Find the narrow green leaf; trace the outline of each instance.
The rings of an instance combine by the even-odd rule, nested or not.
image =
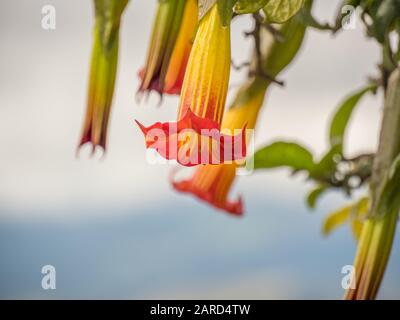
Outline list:
[[[317,180],[323,180],[327,178],[330,178],[333,171],[335,170],[337,162],[341,157],[341,146],[339,145],[335,145],[330,149],[318,163],[314,166],[312,171],[310,175],[313,178]]]
[[[351,218],[351,227],[353,235],[357,242],[358,241],[359,241],[362,232],[362,228],[369,209],[369,204],[370,202],[368,197],[363,197],[355,204],[352,217]]]
[[[328,189],[326,186],[321,185],[311,190],[306,199],[307,206],[311,209],[314,209],[318,200]]]
[[[313,169],[314,165],[313,157],[311,153],[305,148],[295,143],[283,142],[276,142],[257,151],[254,156],[254,161],[255,169],[268,169],[282,167],[287,167],[291,168],[296,171],[301,170],[305,170],[309,172]]]
[[[328,215],[325,219],[323,223],[322,232],[324,235],[328,235],[339,227],[343,225],[350,220],[351,214],[353,209],[353,205],[350,205],[343,208],[333,212]]]
[[[331,213],[326,217],[324,221],[322,230],[323,234],[327,235],[341,226],[349,222],[354,236],[357,241],[360,236],[363,223],[366,217],[369,207],[369,199],[366,197],[364,197],[352,204],[351,204]]]
[[[330,129],[329,137],[331,146],[338,145],[338,144],[343,145],[343,141],[347,126],[354,110],[358,103],[365,94],[372,91],[376,90],[376,85],[371,85],[367,87],[360,90],[346,98],[339,106],[336,111],[334,116],[331,122]]]
[[[396,175],[400,173],[400,155],[398,155],[393,162],[389,172],[389,179],[393,179],[392,180],[396,178]]]
[[[291,63],[301,48],[306,30],[306,25],[304,19],[304,15],[311,11],[312,5],[312,1],[307,1],[303,8],[291,19],[287,22],[280,25],[276,26],[276,30],[282,35],[283,41],[277,41],[275,37],[269,32],[261,32],[261,42],[260,47],[262,55],[262,66],[264,71],[271,76],[275,77]]]
[[[392,164],[388,174],[388,177],[379,200],[378,211],[382,213],[388,212],[391,208],[400,207],[400,199],[399,195],[400,185],[400,155],[398,155]]]
[[[305,0],[269,0],[267,4],[263,9],[267,22],[272,23],[284,23],[297,13],[301,8],[304,4]]]
[[[400,5],[398,0],[382,0],[374,19],[373,27],[376,39],[381,43],[383,43],[387,34],[390,32],[390,28],[394,20],[398,18],[398,14],[400,9]]]

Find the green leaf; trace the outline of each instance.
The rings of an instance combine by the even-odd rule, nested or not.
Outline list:
[[[338,161],[341,157],[341,146],[339,145],[334,145],[324,156],[313,168],[313,169],[310,174],[311,177],[317,180],[323,180],[330,179],[333,171],[335,171],[336,165]]]
[[[268,169],[282,167],[287,167],[291,168],[296,171],[301,170],[305,170],[309,172],[313,169],[314,165],[313,157],[311,153],[305,148],[295,143],[283,142],[276,142],[257,151],[254,156],[254,161],[255,169]]]
[[[305,25],[304,16],[311,10],[312,2],[308,1],[296,16],[295,16],[286,23],[276,26],[276,30],[282,35],[283,41],[277,41],[275,37],[269,32],[260,32],[261,37],[260,46],[262,57],[262,67],[265,73],[275,78],[293,61],[302,45],[307,26]]]
[[[400,175],[400,155],[398,155],[395,159],[391,166],[389,173],[389,179],[394,180],[392,179],[396,179],[396,177],[399,173]]]
[[[375,36],[380,43],[383,43],[387,34],[389,33],[391,26],[394,20],[398,17],[398,13],[400,9],[400,4],[399,6],[398,0],[383,0],[380,5],[376,14],[374,17],[374,23],[373,25]]]
[[[353,234],[356,240],[360,238],[363,222],[365,219],[368,212],[369,206],[369,199],[366,197],[364,197],[352,204],[331,213],[324,219],[322,231],[324,235],[327,235],[341,226],[348,222],[350,223]]]
[[[238,0],[234,8],[234,12],[237,14],[243,14],[254,13],[258,11],[264,7],[268,2],[270,0]]]
[[[311,190],[306,199],[307,206],[311,209],[314,209],[318,200],[328,189],[329,188],[323,185],[321,185]]]
[[[356,202],[336,211],[329,214],[325,219],[323,223],[322,229],[322,233],[326,235],[330,234],[331,232],[348,222],[350,223],[351,229],[356,240],[360,238],[362,228],[364,220],[367,215],[369,206],[369,200],[366,196]]]
[[[383,214],[392,210],[399,210],[400,206],[400,199],[399,195],[400,185],[400,155],[398,155],[394,161],[389,171],[387,180],[384,187],[380,198],[378,204],[378,214],[381,213]]]
[[[263,9],[267,22],[272,23],[284,23],[297,13],[301,8],[304,4],[305,0],[269,0],[267,4]]]
[[[331,122],[330,129],[329,137],[331,146],[341,145],[341,153],[343,146],[343,141],[347,126],[354,110],[361,98],[368,92],[376,90],[376,85],[371,85],[367,87],[360,90],[346,98],[339,106]]]
[[[222,25],[226,27],[230,24],[233,14],[233,9],[238,0],[217,0],[218,7],[219,13],[221,17]]]
[[[328,215],[325,219],[323,223],[322,232],[324,235],[328,235],[339,227],[343,225],[350,220],[351,215],[353,210],[353,205],[350,205],[343,208],[333,212]]]
[[[198,0],[199,19],[200,20],[206,15],[211,8],[211,7],[217,3],[217,0]]]

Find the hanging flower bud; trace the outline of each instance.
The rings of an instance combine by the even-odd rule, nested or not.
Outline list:
[[[197,19],[198,9],[196,0],[167,0],[160,2],[158,8],[154,23],[152,36],[145,67],[138,73],[141,79],[141,83],[138,92],[142,93],[154,90],[161,94],[165,93],[172,94],[180,94],[184,75],[186,68],[197,26]]]
[[[79,147],[87,143],[92,143],[93,153],[98,145],[104,150],[106,149],[107,131],[111,108],[117,70],[119,39],[119,33],[121,16],[129,0],[95,0],[94,2],[96,19],[94,33],[94,43],[92,51],[91,65],[88,92],[87,108]]]

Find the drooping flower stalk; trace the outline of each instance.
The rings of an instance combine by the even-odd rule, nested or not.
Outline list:
[[[266,92],[272,81],[295,57],[303,41],[306,27],[301,13],[280,27],[280,31],[285,39],[282,43],[278,41],[268,32],[262,28],[258,28],[254,55],[255,61],[260,60],[257,66],[253,66],[252,71],[256,76],[247,81],[239,90],[231,107],[223,117],[222,129],[241,129],[246,123],[248,129],[255,129],[259,112],[263,104]],[[191,194],[217,208],[234,215],[239,216],[243,215],[243,203],[240,197],[233,201],[228,199],[229,193],[236,177],[237,163],[232,164],[208,165],[198,167],[190,179],[179,181],[172,181],[172,185],[177,191]],[[304,10],[310,10],[313,2],[308,0]],[[247,135],[246,144],[251,137]]]
[[[91,143],[93,153],[98,145],[105,150],[107,139],[107,131],[114,91],[118,59],[119,35],[121,16],[129,0],[94,0],[95,14],[94,42],[92,52],[86,114],[79,147],[87,143]]]
[[[197,26],[197,21],[198,9],[196,0],[167,0],[159,2],[157,12],[154,23],[152,35],[145,66],[139,73],[141,79],[141,83],[138,92],[142,93],[154,90],[161,94],[165,93],[172,94],[180,94],[184,75],[186,68]]]
[[[231,160],[242,159],[245,155],[245,146],[241,145],[243,138],[243,129],[238,135],[225,135],[220,132],[222,118],[225,105],[230,73],[230,26],[223,26],[217,5],[214,5],[200,22],[186,70],[181,95],[177,122],[157,123],[148,127],[138,124],[145,136],[147,148],[156,149],[164,158],[177,160],[181,165],[190,166],[207,163],[211,163],[210,159],[215,154],[221,156],[214,163],[221,163]],[[155,144],[154,134],[157,130],[158,134]],[[205,148],[205,145],[212,145],[212,148]],[[213,142],[217,142],[215,147]]]
[[[390,179],[398,180],[398,176],[390,177],[393,173],[391,169],[394,161],[400,155],[400,70],[396,69],[390,76],[386,93],[385,100],[384,114],[382,122],[379,148],[374,160],[373,172],[370,185],[372,202],[369,210],[368,218],[364,223],[354,263],[355,271],[353,281],[354,287],[347,290],[344,299],[365,300],[375,299],[385,272],[391,250],[396,228],[400,207],[400,199],[398,195],[398,181],[393,190],[388,189]],[[390,192],[394,192],[391,197]]]

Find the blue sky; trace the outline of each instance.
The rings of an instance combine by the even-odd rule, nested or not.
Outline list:
[[[301,195],[294,198],[289,205],[271,200],[266,203],[262,201],[264,195],[252,193],[249,197],[249,215],[242,219],[231,218],[208,208],[187,198],[179,202],[164,202],[143,207],[133,205],[113,209],[112,214],[68,219],[51,218],[21,222],[8,220],[0,225],[0,243],[1,261],[0,274],[0,298],[84,298],[133,299],[165,298],[300,299],[335,299],[341,297],[342,265],[351,264],[355,247],[349,228],[345,227],[326,239],[320,235],[322,209],[312,214],[303,208]],[[381,298],[400,298],[398,287],[399,277],[399,246],[396,244],[381,294]],[[56,290],[42,290],[41,285],[41,268],[49,263],[56,268]],[[333,208],[340,196],[332,195],[322,202],[328,208]]]

